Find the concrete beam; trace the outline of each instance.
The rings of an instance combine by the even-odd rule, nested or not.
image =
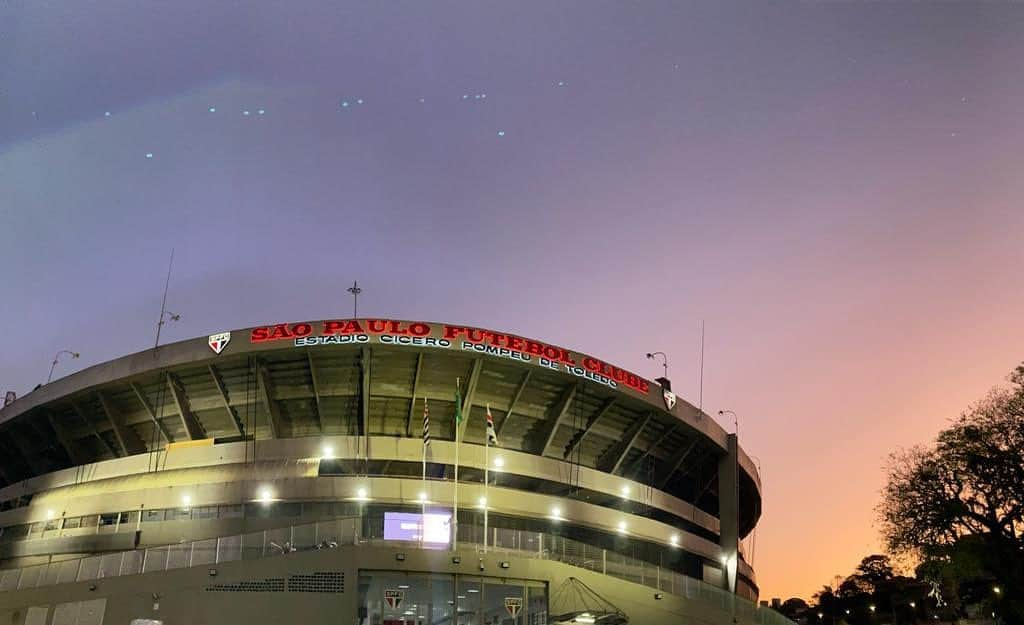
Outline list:
[[[280,438],[284,436],[283,423],[279,407],[273,399],[273,385],[268,371],[265,365],[261,361],[257,359],[255,365],[257,372],[257,380],[260,397],[263,401],[268,412],[269,420],[269,427],[272,438]]]
[[[106,439],[102,437],[95,425],[85,416],[85,413],[75,401],[71,400],[70,403],[75,412],[95,437],[99,440],[103,447],[107,449],[111,456],[115,458],[120,457],[115,448],[108,443]]]
[[[648,458],[655,449],[664,441],[679,429],[679,423],[669,426],[663,434],[656,437],[637,460],[632,463],[628,469],[623,472],[624,475],[635,475],[642,467],[643,461]]]
[[[124,456],[145,453],[147,450],[145,444],[134,430],[124,422],[123,417],[114,410],[110,402],[103,392],[98,391],[97,396],[105,414],[112,426],[113,431]]]
[[[307,360],[309,367],[311,379],[311,386],[313,391],[314,407],[314,417],[317,423],[318,428],[322,434],[324,431],[324,426],[321,413],[321,408],[318,377],[311,351],[307,351]]]
[[[358,433],[362,436],[369,436],[369,411],[371,398],[370,389],[371,378],[372,372],[371,368],[372,362],[372,349],[365,347],[361,349],[360,368],[361,375],[360,408],[360,422],[358,428]]]
[[[719,459],[718,467],[720,538],[720,544],[723,554],[726,558],[726,573],[724,577],[727,590],[735,593],[736,585],[736,573],[738,557],[739,529],[739,515],[738,482],[739,478],[738,441],[736,434],[729,434],[727,440],[727,454]]]
[[[468,425],[482,366],[482,359],[475,359],[473,362],[463,401],[462,410],[463,421],[460,434],[460,440],[464,440],[465,431]]]
[[[575,453],[582,444],[584,439],[591,433],[593,429],[607,414],[612,409],[616,402],[616,397],[609,397],[600,408],[588,421],[584,429],[579,435],[575,437],[570,446],[563,455],[563,458],[569,458]]]
[[[407,419],[407,426],[406,430],[407,436],[413,436],[413,426],[416,406],[416,402],[424,355],[421,351],[417,356],[416,366],[413,380],[412,391],[412,395],[410,401],[410,406]]]
[[[509,420],[523,393],[530,379],[532,372],[531,370],[527,370],[512,397],[506,410],[505,416],[496,427],[496,435],[501,436],[504,427]]]
[[[613,474],[618,473],[630,450],[635,444],[644,428],[648,424],[652,417],[652,413],[647,413],[642,419],[633,423],[623,435],[623,441],[616,453],[614,464],[609,472]]]
[[[155,411],[149,403],[142,389],[135,383],[130,383],[130,386],[142,405],[147,415],[161,434],[164,439],[168,443],[172,441],[172,437],[163,424],[158,418]]]
[[[74,440],[67,429],[52,413],[48,413],[47,419],[51,427],[54,431],[58,441],[65,451],[72,462],[76,466],[88,463],[89,461],[74,443]]]
[[[667,484],[671,481],[672,477],[692,451],[695,449],[699,442],[699,436],[695,436],[690,444],[679,448],[679,450],[667,463],[669,468],[666,472],[664,477],[658,485],[658,488],[663,490]]]
[[[204,428],[192,411],[181,381],[173,374],[167,373],[166,377],[169,390],[171,394],[185,430],[190,440],[200,440],[206,438],[206,433]]]
[[[245,434],[244,424],[242,422],[236,411],[231,405],[227,392],[219,373],[211,363],[208,368],[219,396],[222,401],[229,418],[239,435],[244,438]]]
[[[540,455],[546,456],[553,441],[558,427],[569,408],[576,395],[578,387],[577,383],[573,383],[567,388],[566,388],[546,416],[546,420],[541,440],[544,442],[540,449]]]

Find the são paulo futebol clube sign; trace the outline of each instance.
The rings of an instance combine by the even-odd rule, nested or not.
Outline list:
[[[510,334],[460,325],[383,319],[347,319],[310,322],[284,323],[253,328],[249,333],[250,344],[263,344],[287,340],[297,347],[373,344],[397,346],[413,346],[478,353],[533,364],[552,370],[561,371],[616,389],[623,387],[647,396],[650,389],[650,382],[633,373],[598,359],[546,343]],[[230,332],[211,335],[210,347],[219,354],[230,341]]]

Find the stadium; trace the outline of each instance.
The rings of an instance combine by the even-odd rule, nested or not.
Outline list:
[[[739,547],[761,517],[761,477],[735,436],[672,392],[667,378],[652,381],[586,354],[515,335],[453,324],[382,319],[341,319],[271,325],[214,334],[151,349],[94,366],[40,387],[0,410],[0,624],[338,623],[368,625],[615,623],[751,623],[782,625],[790,622],[759,604],[755,573]]]

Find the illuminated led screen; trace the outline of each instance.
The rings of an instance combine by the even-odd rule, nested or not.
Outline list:
[[[384,539],[389,540],[423,542],[427,544],[442,545],[449,545],[451,514],[428,513],[426,514],[412,513],[385,512],[384,517]]]

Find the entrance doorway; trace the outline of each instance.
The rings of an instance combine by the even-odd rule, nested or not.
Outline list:
[[[472,575],[457,575],[426,573],[410,573],[391,571],[360,571],[359,585],[360,601],[358,625],[547,625],[547,584],[533,581]]]

